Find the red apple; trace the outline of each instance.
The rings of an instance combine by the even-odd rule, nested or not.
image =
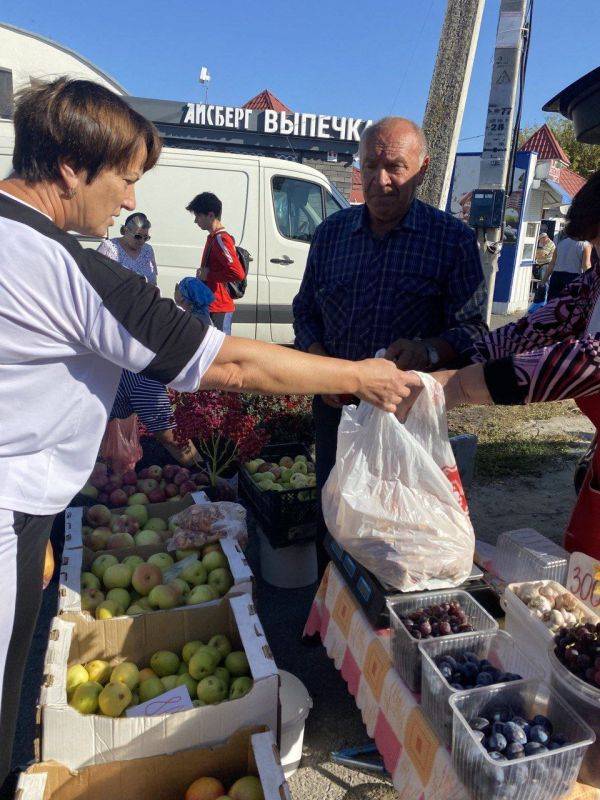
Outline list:
[[[121,533],[113,533],[108,540],[106,547],[107,550],[135,547],[135,542],[131,534],[124,532]]]
[[[140,595],[147,596],[154,587],[160,585],[163,579],[162,572],[158,567],[152,564],[140,564],[134,571],[132,577],[132,586]]]
[[[110,494],[110,504],[116,507],[121,507],[126,505],[128,496],[124,490],[120,488],[113,490]]]
[[[167,497],[164,491],[160,488],[156,488],[148,493],[148,498],[151,503],[160,503],[165,501]]]
[[[188,479],[182,483],[179,487],[179,491],[182,497],[183,496],[188,493],[196,491],[196,485],[193,481]]]
[[[162,478],[163,471],[161,467],[157,465],[153,465],[148,468],[148,478],[152,478],[158,481]]]
[[[97,499],[100,504],[105,504],[110,501],[109,500],[109,495],[105,492],[99,492]]]
[[[114,475],[105,486],[103,490],[110,495],[113,491],[121,488],[120,484],[115,480]]]
[[[112,516],[110,510],[106,505],[100,504],[96,504],[87,509],[86,514],[86,520],[92,527],[107,526],[110,524]]]
[[[92,473],[92,474],[88,482],[97,489],[102,489],[108,484],[109,480],[106,474],[100,473]]]
[[[258,467],[257,472],[259,473],[266,472],[271,470],[271,465],[267,463],[263,463]]]
[[[140,527],[138,520],[126,514],[124,514],[117,517],[114,517],[112,521],[111,528],[113,533],[127,533],[133,536],[135,534],[139,531]]]
[[[137,475],[134,469],[129,471],[125,472],[122,478],[123,485],[128,485],[135,486],[137,482]]]
[[[124,491],[127,497],[129,497],[134,494],[135,494],[137,490],[135,485],[132,485],[128,484],[123,487],[123,491]]]
[[[178,494],[179,490],[178,486],[172,483],[170,483],[166,485],[164,491],[167,498],[172,497]]]
[[[191,480],[198,486],[203,486],[208,485],[209,481],[208,475],[204,472],[196,472],[191,475]]]
[[[190,475],[190,471],[185,468],[180,468],[174,477],[173,482],[177,485],[181,485],[185,481],[189,479]]]
[[[148,468],[143,468],[138,474],[138,479],[147,479],[149,476],[148,472]]]
[[[180,469],[178,465],[169,464],[163,467],[162,473],[162,477],[167,481],[171,481]]]

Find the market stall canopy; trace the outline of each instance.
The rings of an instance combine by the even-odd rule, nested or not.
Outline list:
[[[600,66],[582,77],[560,92],[543,106],[543,111],[559,113],[573,122],[578,141],[589,144],[600,144]]]

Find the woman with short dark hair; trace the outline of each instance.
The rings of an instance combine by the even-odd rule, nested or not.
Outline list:
[[[406,379],[394,368],[373,359],[357,363],[311,356],[273,345],[229,337],[179,308],[140,276],[91,249],[85,249],[68,230],[89,236],[103,236],[123,210],[135,210],[135,183],[158,161],[161,145],[157,129],[111,91],[91,81],[60,79],[26,89],[17,100],[14,116],[15,140],[13,160],[14,173],[0,184],[0,785],[8,771],[23,671],[40,604],[45,549],[54,515],[64,508],[90,475],[123,368],[184,391],[211,388],[272,394],[299,393],[354,394],[391,411],[405,392]]]
[[[145,278],[150,284],[157,285],[157,266],[153,249],[149,243],[151,236],[150,232],[151,224],[146,215],[140,212],[136,212],[127,217],[120,229],[120,237],[109,239],[104,239],[98,247],[98,252],[121,263],[124,267],[133,271]]]

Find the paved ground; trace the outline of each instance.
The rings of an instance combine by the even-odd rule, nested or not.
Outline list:
[[[397,797],[389,783],[371,774],[350,770],[332,763],[329,755],[332,750],[360,745],[367,741],[367,735],[359,713],[345,687],[344,682],[321,646],[309,648],[301,644],[300,635],[316,587],[292,591],[275,589],[258,580],[258,603],[259,613],[279,666],[297,675],[305,684],[313,698],[314,708],[307,722],[302,766],[290,780],[294,800],[390,800]],[[475,482],[470,493],[471,513],[477,536],[494,543],[499,532],[518,527],[533,527],[559,541],[574,498],[572,478],[574,464],[591,432],[589,425],[583,417],[546,420],[543,425],[573,427],[573,451],[559,468],[547,472],[540,478],[513,479],[483,484]],[[57,579],[45,592],[44,604],[27,671],[14,760],[15,765],[24,764],[33,757],[34,711],[50,619],[55,609]],[[249,558],[258,576],[259,568],[255,547],[251,544]],[[60,541],[60,522],[53,537],[57,545]]]

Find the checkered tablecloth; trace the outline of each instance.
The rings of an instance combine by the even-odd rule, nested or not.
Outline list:
[[[375,742],[401,800],[466,800],[466,794],[452,767],[450,753],[439,741],[421,710],[418,695],[411,693],[392,664],[390,649],[390,629],[375,631],[369,622],[334,565],[330,564],[315,597],[305,629],[307,635],[319,633],[328,654],[343,677],[360,710],[369,735]],[[600,790],[577,784],[567,800],[600,800]]]

